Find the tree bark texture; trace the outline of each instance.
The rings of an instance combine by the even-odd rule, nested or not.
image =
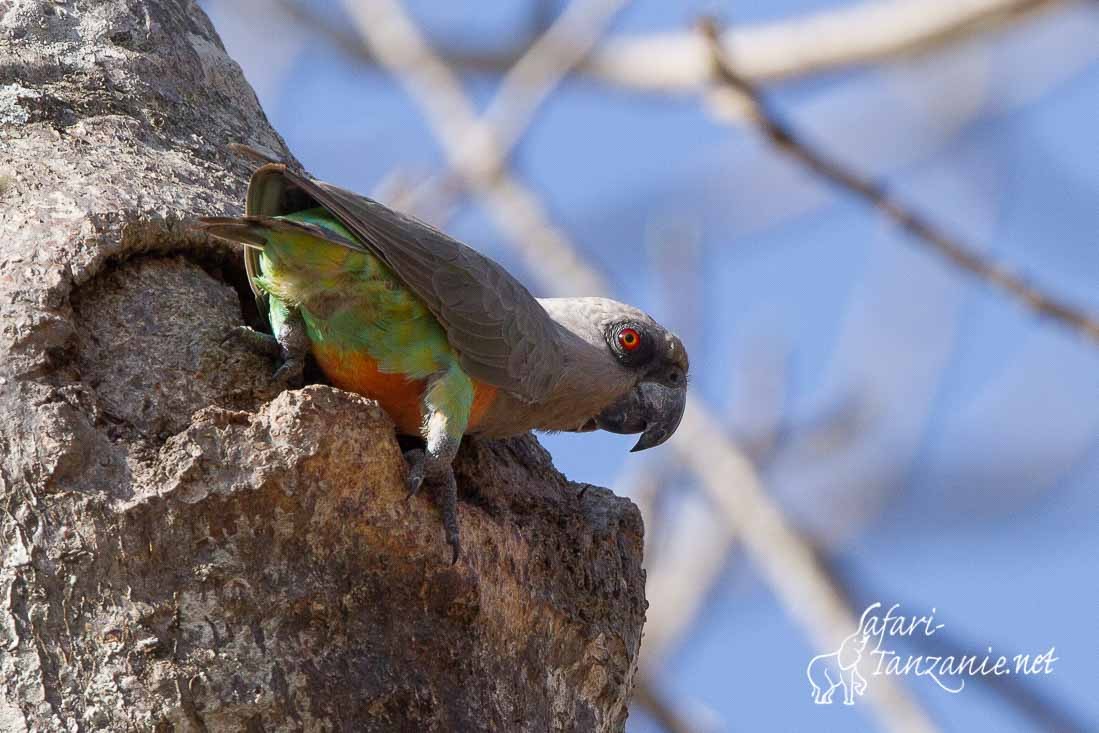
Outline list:
[[[201,10],[185,0],[0,0],[0,731],[180,730],[185,731],[364,730],[622,730],[645,612],[641,520],[635,506],[605,490],[566,482],[534,438],[465,442],[457,463],[464,559],[451,567],[437,510],[427,496],[405,500],[405,465],[389,418],[370,400],[319,384],[280,394],[270,379],[272,364],[223,338],[250,307],[238,254],[189,229],[194,216],[239,213],[250,166],[225,148],[235,140],[290,155]]]

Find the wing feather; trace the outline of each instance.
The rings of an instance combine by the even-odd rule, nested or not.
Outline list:
[[[373,254],[384,262],[425,304],[442,325],[463,369],[471,376],[533,403],[542,400],[551,392],[560,373],[561,347],[556,324],[529,291],[497,263],[427,224],[394,211],[366,197],[309,178],[279,163],[266,165],[256,171],[249,188],[247,214],[280,215],[304,208],[300,193],[329,211]]]

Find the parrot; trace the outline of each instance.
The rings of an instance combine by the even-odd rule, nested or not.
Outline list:
[[[421,438],[424,447],[407,450],[409,497],[427,485],[436,496],[453,565],[461,553],[453,463],[463,436],[510,437],[534,430],[584,432],[600,429],[619,434],[640,434],[633,452],[665,443],[680,424],[687,400],[688,355],[681,340],[642,310],[604,297],[537,298],[495,261],[429,225],[371,199],[309,177],[295,166],[239,144],[236,148],[261,162],[248,185],[244,217],[201,217],[198,226],[212,236],[243,245],[245,268],[254,297],[272,329],[270,334],[239,325],[231,335],[279,362],[273,377],[289,386],[301,384],[307,354],[334,386],[375,399],[392,419],[399,433]]]

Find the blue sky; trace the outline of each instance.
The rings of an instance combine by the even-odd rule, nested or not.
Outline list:
[[[761,471],[768,490],[801,528],[821,542],[871,597],[923,614],[935,606],[940,623],[973,644],[1015,654],[1057,647],[1055,673],[1025,682],[1091,727],[1098,727],[1099,585],[1099,348],[949,268],[863,205],[820,184],[773,152],[750,128],[725,126],[709,117],[695,98],[643,96],[572,80],[551,98],[517,151],[515,168],[619,293],[688,336],[694,383],[736,435],[755,435],[768,424],[767,389],[779,384],[792,437]],[[793,82],[767,90],[792,122],[831,153],[884,181],[895,194],[990,257],[1099,314],[1099,53],[1099,11],[1078,6],[922,59]],[[438,171],[442,155],[412,103],[389,77],[351,62],[285,21],[213,0],[203,4],[259,94],[270,119],[305,166],[319,177],[366,193],[393,170]],[[805,664],[817,651],[736,551],[696,623],[660,669],[660,680],[698,720],[718,720],[717,730],[877,730],[866,706],[813,706],[805,680]],[[834,6],[825,0],[740,3],[638,1],[619,19],[614,34],[687,28],[704,11],[746,24]],[[525,17],[522,2],[460,4],[415,2],[410,4],[435,38],[482,48],[513,36]],[[919,679],[904,682],[944,730],[1042,731],[978,683],[950,696]],[[640,471],[663,457],[628,454],[629,438],[601,434],[544,437],[559,468],[576,480],[613,485],[623,470]],[[482,211],[465,204],[447,224],[447,230],[533,280]],[[823,445],[804,429],[835,412],[855,415],[854,434]],[[662,251],[651,234],[669,226],[695,233],[692,250]],[[492,96],[493,79],[472,78],[467,86],[482,106]],[[700,502],[685,477],[675,501]],[[639,712],[629,726],[638,733],[657,729]],[[683,270],[671,288],[661,272],[669,263]],[[690,542],[689,523],[673,510],[682,541]]]

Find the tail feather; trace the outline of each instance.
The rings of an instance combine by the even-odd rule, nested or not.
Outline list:
[[[212,235],[262,250],[266,245],[271,233],[305,234],[358,251],[368,251],[363,245],[325,228],[311,223],[266,216],[246,216],[244,217],[204,217],[199,219],[200,227]]]
[[[260,254],[271,242],[272,236],[278,234],[305,235],[360,252],[370,252],[363,245],[339,233],[311,222],[270,216],[251,215],[242,217],[205,217],[199,219],[199,227],[214,236],[244,245],[244,263],[249,284],[261,311],[266,314],[268,310],[267,293],[256,283],[261,273]]]
[[[205,217],[200,220],[200,228],[204,230],[211,235],[224,239],[242,244],[250,248],[263,249],[267,243],[268,230],[255,223],[240,219],[228,217]]]

